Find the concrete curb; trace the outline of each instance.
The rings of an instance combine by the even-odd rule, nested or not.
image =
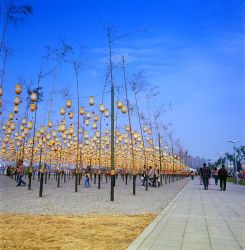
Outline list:
[[[145,230],[133,241],[127,249],[128,250],[134,250],[138,249],[154,230],[160,222],[164,219],[165,215],[169,212],[176,202],[187,188],[192,182],[190,181],[177,195],[173,200],[169,202],[169,203],[152,222],[151,224],[147,226]]]

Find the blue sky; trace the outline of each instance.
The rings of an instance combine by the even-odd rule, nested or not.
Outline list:
[[[164,123],[172,123],[175,138],[179,138],[182,143],[191,154],[213,159],[218,157],[217,152],[232,151],[231,145],[226,141],[232,139],[239,139],[241,144],[245,145],[245,118],[244,39],[244,2],[237,0],[214,0],[200,1],[194,0],[180,1],[176,0],[168,1],[128,1],[82,1],[47,0],[41,1],[16,1],[20,3],[31,3],[34,9],[33,15],[24,23],[16,27],[11,27],[7,34],[7,44],[13,48],[13,53],[8,62],[4,86],[11,91],[17,81],[21,78],[35,81],[37,73],[40,67],[41,58],[45,53],[44,47],[48,45],[56,47],[62,38],[75,45],[81,43],[84,47],[85,66],[80,75],[82,96],[101,95],[105,77],[107,53],[107,40],[101,24],[97,17],[98,15],[105,25],[112,24],[116,26],[118,35],[145,28],[148,32],[139,32],[118,41],[113,45],[113,52],[115,60],[122,55],[126,57],[126,68],[129,75],[135,72],[144,71],[149,84],[159,86],[160,94],[151,104],[151,112],[164,103],[172,103],[172,109],[161,115]],[[56,91],[68,85],[73,96],[75,92],[75,81],[71,69],[66,65],[58,65]],[[42,83],[47,100],[52,87],[51,78],[47,78]],[[141,109],[146,111],[145,98],[146,93],[142,92],[140,98]],[[57,108],[61,106],[62,101],[60,95],[55,95],[54,101]],[[117,68],[115,80],[121,83],[122,79]],[[121,99],[125,99],[123,91]]]

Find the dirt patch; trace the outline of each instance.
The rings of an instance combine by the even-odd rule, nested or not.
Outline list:
[[[22,215],[14,214],[0,214],[0,249],[108,249],[126,249],[129,245],[144,229],[154,219],[156,215],[152,214],[136,215],[111,215],[113,216],[103,215],[73,216]]]

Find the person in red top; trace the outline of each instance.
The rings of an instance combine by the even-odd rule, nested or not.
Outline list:
[[[21,160],[20,159],[19,164],[17,171],[19,176],[19,180],[16,186],[21,186],[22,183],[25,187],[26,184],[22,179],[24,173],[24,169],[23,160]]]

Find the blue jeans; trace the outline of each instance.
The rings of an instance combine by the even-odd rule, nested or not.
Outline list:
[[[85,181],[85,187],[90,187],[90,183],[88,178],[86,178]]]
[[[21,184],[26,185],[26,184],[22,179],[22,175],[19,175],[19,179],[18,177],[19,180],[17,186],[21,186]]]

